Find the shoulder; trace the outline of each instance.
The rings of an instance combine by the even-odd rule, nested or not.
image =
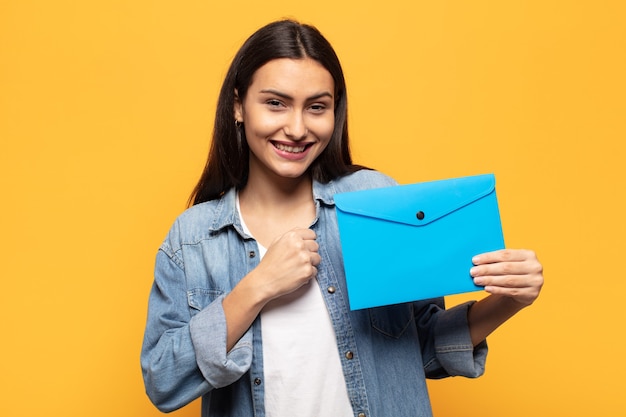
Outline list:
[[[394,179],[387,175],[375,170],[365,169],[360,170],[339,178],[333,181],[336,193],[355,191],[366,189],[393,186],[398,184]]]
[[[186,245],[193,245],[205,240],[213,238],[216,231],[232,223],[233,215],[233,211],[229,209],[228,199],[225,197],[205,202],[192,206],[179,215],[170,229],[163,245],[175,251]]]
[[[212,201],[203,202],[188,208],[177,217],[175,224],[187,231],[198,228],[207,229],[211,223],[213,219],[217,216],[220,200],[210,200]]]
[[[334,195],[340,193],[355,191],[374,188],[379,188],[397,185],[397,183],[393,178],[374,170],[366,169],[362,169],[357,171],[335,179],[327,183],[321,183],[314,181],[313,188],[314,198],[319,200],[324,203],[332,206],[334,203]]]

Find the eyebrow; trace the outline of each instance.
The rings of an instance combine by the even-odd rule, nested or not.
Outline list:
[[[266,93],[273,94],[285,99],[292,100],[294,98],[289,95],[274,89],[264,89],[259,92],[262,93]],[[320,92],[322,93],[315,94],[307,98],[307,100],[315,100],[324,97],[328,97],[332,99],[333,97],[331,93],[327,92]]]

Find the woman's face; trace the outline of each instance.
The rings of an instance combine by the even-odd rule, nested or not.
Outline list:
[[[334,81],[330,73],[317,61],[310,59],[285,59],[271,60],[256,71],[245,97],[237,97],[234,111],[236,120],[243,122],[246,136],[250,151],[250,178],[265,174],[282,178],[298,178],[305,174],[311,165],[329,143],[334,129]]]

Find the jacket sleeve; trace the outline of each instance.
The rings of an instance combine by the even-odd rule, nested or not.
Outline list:
[[[414,303],[416,318],[420,339],[425,373],[428,378],[436,379],[451,376],[463,376],[473,378],[481,376],[484,372],[488,348],[485,340],[474,348],[471,340],[467,316],[468,311],[473,302],[468,302],[445,310],[443,299],[438,299]]]
[[[223,295],[218,295],[212,300],[205,299],[201,310],[196,312],[191,304],[197,295],[186,288],[186,278],[183,261],[165,242],[157,254],[155,277],[149,299],[148,315],[141,355],[141,364],[146,391],[150,399],[161,411],[168,412],[178,409],[215,388],[226,386],[238,380],[250,367],[252,356],[252,331],[248,331],[230,352],[226,353],[226,324],[222,305]]]

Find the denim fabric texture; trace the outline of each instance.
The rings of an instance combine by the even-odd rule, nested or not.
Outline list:
[[[153,403],[162,411],[173,411],[202,396],[202,417],[265,417],[261,326],[259,317],[230,352],[226,352],[226,324],[221,299],[259,263],[258,248],[255,240],[243,232],[236,209],[236,190],[230,190],[222,198],[191,207],[177,219],[157,253],[154,282],[149,299],[149,309],[141,356],[141,363],[146,390]],[[485,342],[474,348],[471,342],[467,321],[469,302],[446,310],[442,298],[350,312],[348,301],[333,197],[336,193],[394,185],[396,181],[376,171],[362,170],[326,184],[313,182],[313,194],[316,206],[316,219],[310,227],[316,232],[321,259],[317,278],[335,331],[342,367],[355,417],[432,416],[425,379],[452,376],[479,377],[483,372],[488,349]],[[363,260],[367,261],[367,242],[363,242]],[[387,277],[381,277],[379,285],[387,285]]]

